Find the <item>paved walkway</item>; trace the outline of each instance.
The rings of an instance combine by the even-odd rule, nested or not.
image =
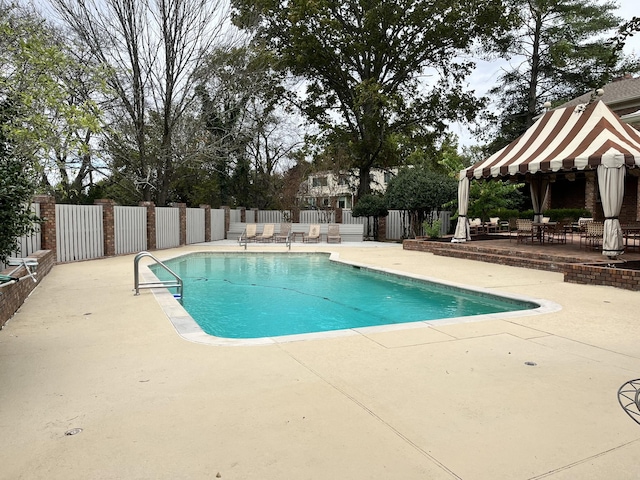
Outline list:
[[[370,243],[365,246],[338,245],[294,246],[294,250],[336,251],[343,259],[495,290],[547,299],[562,305],[562,311],[542,315],[261,346],[219,347],[191,343],[178,336],[150,291],[132,296],[132,255],[56,266],[0,334],[0,479],[429,479],[500,480],[637,479],[640,462],[640,428],[618,405],[616,390],[627,380],[640,377],[640,292],[563,283],[561,274],[476,262],[402,250],[400,245]],[[197,250],[239,250],[237,246],[213,244],[156,252],[160,258]],[[64,435],[72,428],[82,428],[77,435]],[[282,248],[252,246],[251,250]]]

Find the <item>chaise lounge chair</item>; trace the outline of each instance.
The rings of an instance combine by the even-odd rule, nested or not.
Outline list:
[[[292,227],[290,223],[281,223],[280,225],[280,229],[278,234],[274,236],[274,241],[277,242],[281,242],[290,243],[291,231],[291,227]]]
[[[263,242],[272,242],[274,239],[275,225],[273,224],[265,224],[263,230],[262,234],[256,236],[256,241]]]
[[[257,226],[254,222],[246,225],[245,229],[238,239],[239,243],[242,245],[256,240],[257,230]]]
[[[338,224],[329,224],[328,227],[327,239],[327,243],[331,243],[333,242],[337,243],[341,243],[340,228]]]
[[[303,238],[303,242],[309,243],[310,242],[318,242],[320,238],[320,225],[318,224],[311,224],[309,228],[309,233],[304,235]]]

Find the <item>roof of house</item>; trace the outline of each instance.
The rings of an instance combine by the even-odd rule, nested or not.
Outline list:
[[[630,76],[627,76],[613,81],[602,88],[603,95],[595,98],[603,102],[619,115],[622,115],[636,111],[640,103],[640,78],[634,78]],[[593,92],[588,92],[563,104],[559,108],[572,107],[580,104],[589,103],[592,99]]]
[[[619,116],[600,100],[587,105],[583,104],[548,111],[533,124],[523,135],[495,154],[461,172],[461,175],[471,178],[484,178],[515,175],[527,173],[565,171],[591,169],[603,164],[610,166],[640,166],[640,132],[620,120]]]

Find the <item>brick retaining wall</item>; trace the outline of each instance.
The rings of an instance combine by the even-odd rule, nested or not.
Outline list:
[[[619,268],[612,268],[605,265],[597,265],[585,263],[577,258],[567,257],[555,258],[533,253],[523,258],[521,253],[506,251],[483,251],[483,246],[470,244],[453,244],[446,242],[411,240],[403,240],[403,248],[407,250],[422,251],[439,255],[511,266],[537,269],[564,273],[564,282],[583,284],[609,286],[631,290],[640,291],[640,271],[620,268],[624,263],[616,262]]]
[[[33,282],[29,276],[23,277],[28,274],[23,266],[11,275],[22,279],[18,282],[4,287],[0,289],[0,329],[9,320],[44,277],[49,273],[55,262],[56,258],[55,250],[39,250],[25,258],[34,259],[38,260],[38,266],[36,272],[36,276],[38,283]],[[9,267],[0,273],[7,275],[16,267]]]
[[[640,291],[640,271],[620,268],[609,268],[602,266],[579,264],[570,264],[565,266],[564,279],[565,282],[582,284],[612,286],[629,290]]]

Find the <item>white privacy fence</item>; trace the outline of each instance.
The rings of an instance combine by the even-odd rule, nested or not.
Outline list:
[[[156,207],[156,247],[159,249],[172,248],[180,245],[180,213],[178,208],[168,207]]]
[[[225,213],[224,209],[211,209],[211,240],[214,241],[219,240],[223,240],[226,234],[225,227]]]
[[[205,241],[205,210],[200,208],[186,208],[186,244],[200,243]]]
[[[102,205],[56,205],[56,238],[57,262],[68,262],[98,258],[104,256]]]
[[[278,223],[291,222],[291,212],[287,210],[286,211],[272,210],[264,211],[266,210],[259,210],[257,213],[257,223]]]
[[[241,210],[237,209],[233,210],[230,210],[229,215],[230,213],[230,223],[238,223],[242,221],[241,218]]]
[[[335,223],[335,212],[331,210],[301,210],[300,213],[300,223],[310,224],[313,223]]]
[[[147,237],[146,230],[147,214],[146,207],[122,206],[114,206],[114,219],[115,253],[119,254],[136,253],[147,249]]]

